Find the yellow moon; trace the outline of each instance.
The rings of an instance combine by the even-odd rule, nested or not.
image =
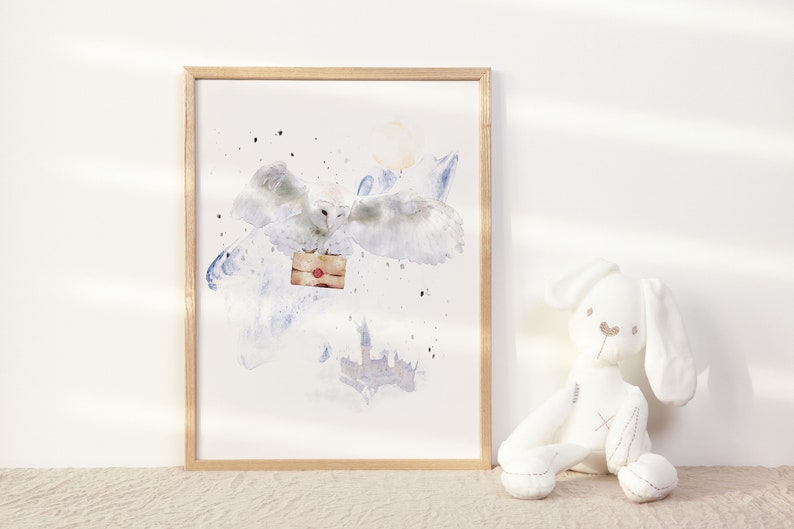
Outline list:
[[[403,123],[398,121],[393,121],[380,126],[373,131],[371,141],[371,151],[374,158],[380,165],[393,171],[400,171],[413,165],[419,160],[421,149],[421,139]]]

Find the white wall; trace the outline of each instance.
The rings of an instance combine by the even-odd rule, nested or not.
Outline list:
[[[455,2],[371,2],[151,1],[124,2],[4,0],[0,5],[0,225],[2,296],[0,327],[0,466],[152,466],[181,464],[183,441],[182,65],[367,66],[491,66],[493,70],[494,446],[563,379],[572,354],[564,333],[564,316],[543,307],[542,285],[561,270],[595,254],[617,261],[629,275],[662,277],[672,289],[685,318],[701,372],[697,398],[683,409],[652,409],[655,448],[678,464],[794,465],[794,164],[794,3],[787,1],[547,0]]]

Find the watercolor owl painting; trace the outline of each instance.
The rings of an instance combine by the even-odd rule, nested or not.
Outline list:
[[[387,457],[405,434],[427,437],[421,459],[430,455],[466,459],[479,447],[479,392],[481,328],[481,225],[478,88],[470,83],[388,83],[373,93],[372,83],[287,81],[276,83],[217,81],[200,82],[196,89],[196,206],[197,343],[199,401],[204,403],[199,423],[204,457],[289,458]],[[302,424],[324,432],[329,442],[306,448],[295,442]],[[438,424],[448,400],[457,397],[461,414],[452,426]],[[372,439],[363,452],[352,433],[363,428]],[[459,453],[448,453],[452,436]]]

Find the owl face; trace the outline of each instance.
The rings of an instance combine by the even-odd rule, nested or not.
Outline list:
[[[330,234],[346,223],[351,210],[354,195],[339,184],[319,182],[311,187],[305,198],[304,211],[313,225],[323,234]]]

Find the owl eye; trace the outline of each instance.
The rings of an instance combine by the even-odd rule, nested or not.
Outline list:
[[[321,212],[324,216],[327,216],[328,214],[328,212],[324,209],[322,209]]]
[[[586,314],[588,317],[592,315],[593,314],[593,310],[591,306],[590,308],[587,309]]]

